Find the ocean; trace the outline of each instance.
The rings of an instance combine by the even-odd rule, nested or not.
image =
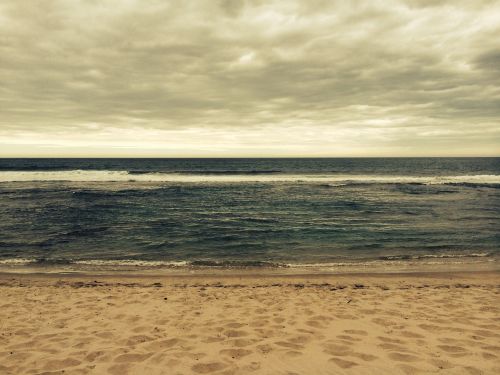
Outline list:
[[[7,267],[60,265],[70,267],[86,266],[175,267],[292,267],[318,265],[334,267],[349,264],[402,264],[406,262],[496,262],[500,254],[500,158],[297,158],[293,159],[0,159],[0,265]]]

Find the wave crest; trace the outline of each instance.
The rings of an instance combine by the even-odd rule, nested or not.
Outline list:
[[[396,255],[381,256],[377,258],[346,258],[332,262],[304,263],[290,263],[255,260],[221,260],[203,259],[187,261],[188,260],[163,260],[129,259],[91,259],[77,260],[62,258],[12,258],[0,259],[0,265],[11,266],[24,266],[28,265],[49,266],[68,266],[73,265],[95,267],[127,267],[156,268],[229,268],[316,268],[382,264],[394,262],[404,263],[408,261],[439,260],[473,258],[488,258],[495,259],[495,253],[482,252],[484,253],[455,253]]]
[[[194,183],[207,183],[282,182],[308,183],[328,184],[332,187],[357,184],[411,184],[434,185],[458,185],[472,187],[493,186],[500,185],[500,175],[471,175],[449,176],[419,176],[363,175],[329,174],[286,174],[279,171],[213,171],[181,173],[172,173],[136,171],[88,170],[72,170],[68,171],[0,171],[0,182],[64,181],[73,182],[151,182]]]

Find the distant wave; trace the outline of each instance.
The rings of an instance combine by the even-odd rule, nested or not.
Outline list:
[[[61,165],[41,166],[34,165],[20,166],[4,166],[0,165],[0,171],[61,171],[74,170],[70,167]]]
[[[159,172],[144,170],[132,170],[127,172],[132,175],[155,174],[174,174],[197,175],[247,175],[272,174],[281,173],[281,170],[182,170],[167,172]]]
[[[325,187],[329,184],[333,187],[348,184],[388,184],[461,185],[473,187],[500,185],[500,175],[471,175],[449,176],[418,176],[364,175],[328,174],[287,174],[276,171],[206,171],[202,174],[180,173],[151,173],[144,171],[137,171],[133,172],[125,171],[95,170],[73,170],[69,171],[0,171],[0,182],[58,181],[79,182],[159,182],[188,183],[227,183],[250,182],[287,182],[318,183]]]

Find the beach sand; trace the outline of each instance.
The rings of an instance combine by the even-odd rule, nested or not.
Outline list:
[[[500,273],[493,272],[406,274],[376,274],[275,276],[249,272],[239,276],[230,274],[190,276],[153,275],[139,276],[0,274],[0,374],[169,374],[295,374],[500,374]]]

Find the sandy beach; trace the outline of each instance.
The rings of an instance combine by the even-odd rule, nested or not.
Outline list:
[[[413,374],[500,374],[500,273],[494,272],[404,274],[299,275],[277,276],[248,272],[240,275],[157,275],[137,276],[0,274],[0,374],[169,374]]]

